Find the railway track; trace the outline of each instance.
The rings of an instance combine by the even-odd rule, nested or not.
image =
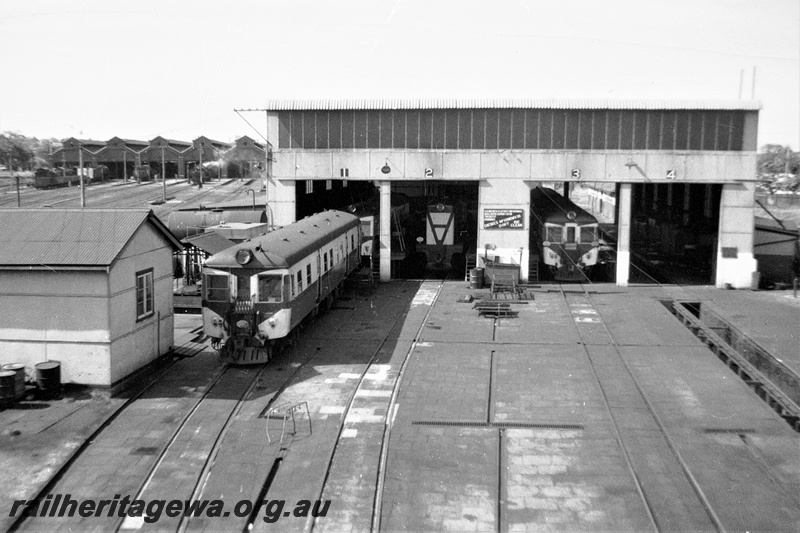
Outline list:
[[[640,476],[641,466],[634,465],[632,450],[618,415],[612,407],[611,398],[620,390],[610,390],[610,382],[605,382],[598,370],[599,364],[609,364],[609,361],[599,361],[597,355],[592,355],[587,347],[587,333],[578,324],[601,324],[603,333],[607,336],[615,355],[613,363],[624,370],[623,381],[632,384],[643,403],[649,416],[656,425],[670,452],[679,466],[684,477],[696,496],[707,516],[708,523],[703,525],[703,529],[722,532],[726,529],[667,429],[650,398],[625,359],[612,333],[593,304],[591,294],[582,283],[582,294],[566,293],[561,285],[561,294],[575,319],[573,323],[590,366],[594,380],[600,390],[605,408],[610,417],[618,444],[652,527],[653,531],[662,531],[670,528],[667,523],[668,519],[658,504],[648,497],[646,485],[643,481],[651,473],[647,472]],[[619,381],[615,380],[614,384],[619,385]]]
[[[400,363],[392,388],[384,419],[384,428],[381,442],[376,486],[373,497],[371,528],[375,531],[380,531],[380,526],[382,503],[382,492],[385,484],[386,466],[388,454],[388,443],[391,435],[392,415],[395,412],[399,387],[409,360],[415,350],[418,340],[440,294],[444,285],[445,280],[441,280],[435,294],[430,301],[430,305],[416,332],[415,338]],[[338,444],[341,440],[346,420],[353,406],[356,396],[365,384],[365,379],[379,354],[381,350],[389,339],[394,328],[403,316],[402,314],[397,317],[386,335],[375,350],[360,376],[341,419],[336,441],[328,461],[321,489],[318,494],[318,500],[324,500],[326,496],[339,496],[335,491],[326,492],[328,482],[335,461]],[[306,524],[304,533],[311,533],[315,531],[319,523],[318,519],[310,517]]]
[[[225,449],[226,437],[240,418],[240,412],[256,390],[263,389],[262,378],[277,365],[291,366],[288,376],[274,371],[270,377],[274,384],[280,374],[280,383],[265,405],[249,401],[251,411],[243,414],[244,421],[251,417],[255,403],[263,414],[288,399],[293,384],[306,381],[302,375],[313,364],[327,364],[314,349],[304,352],[290,349],[285,351],[269,364],[257,368],[212,364],[210,355],[197,367],[198,357],[180,360],[185,365],[181,370],[173,364],[124,404],[97,430],[59,471],[34,499],[38,502],[51,502],[56,495],[70,494],[73,500],[94,499],[129,496],[129,501],[181,500],[196,501],[203,499],[217,459],[231,451]],[[10,531],[38,531],[65,528],[111,531],[150,530],[181,532],[202,529],[203,523],[194,524],[195,518],[183,513],[176,517],[162,516],[155,522],[143,520],[148,516],[130,517],[103,514],[87,518],[22,515],[10,526]],[[358,395],[379,363],[381,351],[390,340],[395,327],[405,314],[396,313],[366,361],[358,364],[359,378],[348,383],[347,398],[333,440],[329,431],[324,438],[331,448],[317,493],[306,495],[330,499],[329,476],[338,457],[338,446]],[[292,453],[292,436],[279,445],[274,468],[262,482],[263,488],[258,498],[253,500],[255,511],[243,526],[246,530],[252,527],[261,504],[270,496],[269,486],[282,460]],[[89,480],[88,474],[103,462],[114,464],[108,475]],[[170,372],[196,372],[187,386],[179,375]],[[184,385],[177,392],[169,385],[174,378]],[[312,519],[306,523],[305,531],[314,531],[317,525]],[[322,372],[317,379],[320,384],[333,376]],[[413,344],[405,355],[403,366],[414,349]],[[441,291],[442,283],[438,283],[436,295]],[[393,385],[395,394],[399,379]],[[260,424],[269,423],[262,417]]]

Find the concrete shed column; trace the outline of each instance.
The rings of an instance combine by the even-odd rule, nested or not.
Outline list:
[[[271,176],[266,179],[266,196],[267,212],[270,224],[277,226],[284,226],[295,222],[296,218],[296,203],[295,190],[296,184],[294,180],[279,180]]]
[[[519,265],[521,281],[528,281],[529,256],[530,206],[531,185],[520,179],[490,179],[480,179],[479,190],[479,204],[477,242],[477,266],[484,266],[484,257],[497,258],[504,264]],[[483,222],[487,209],[501,211],[522,212],[522,228],[492,227],[486,228]]]
[[[632,184],[628,183],[620,184],[618,202],[617,234],[616,277],[616,284],[619,286],[627,286],[629,281],[630,261],[630,234],[632,205]]]
[[[380,264],[380,282],[388,282],[391,278],[391,181],[380,181],[380,232],[379,236],[380,244],[379,252]]]
[[[757,269],[757,262],[753,256],[754,212],[755,183],[728,183],[723,185],[720,203],[720,215],[717,253],[716,286],[721,288],[727,283],[736,288],[750,288],[752,275]]]

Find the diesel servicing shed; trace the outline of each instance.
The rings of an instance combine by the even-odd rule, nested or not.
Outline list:
[[[62,382],[110,386],[169,350],[173,342],[173,304],[172,300],[173,252],[182,246],[152,211],[120,209],[43,209],[0,209],[0,363],[24,363],[28,368],[45,361],[60,361]]]

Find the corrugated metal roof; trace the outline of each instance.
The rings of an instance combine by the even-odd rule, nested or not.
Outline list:
[[[566,99],[544,98],[519,99],[509,98],[503,99],[477,98],[473,99],[321,99],[269,100],[264,108],[269,111],[312,110],[371,110],[394,109],[491,109],[500,108],[523,109],[609,109],[632,110],[734,110],[753,111],[761,109],[761,102],[746,100],[693,100],[591,99]]]
[[[103,267],[111,264],[139,227],[148,219],[180,248],[180,245],[151,211],[138,209],[0,209],[0,266],[9,267],[51,268],[80,266],[93,267]]]
[[[236,244],[235,243],[221,235],[212,231],[188,237],[182,241],[212,255],[222,251]]]

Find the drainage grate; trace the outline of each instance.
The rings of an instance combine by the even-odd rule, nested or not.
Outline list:
[[[330,310],[353,310],[357,309],[356,307],[348,306],[343,306],[335,305],[337,306],[332,306],[331,305]]]
[[[736,428],[706,428],[702,431],[707,434],[749,434],[756,433],[756,429]]]
[[[583,430],[585,426],[578,424],[544,423],[512,422],[496,422],[492,423],[472,421],[413,421],[412,425],[447,427],[467,427],[490,428],[511,428],[534,429],[555,429],[578,430]]]
[[[158,450],[156,447],[140,447],[131,451],[129,455],[134,455],[151,456],[156,454]]]

